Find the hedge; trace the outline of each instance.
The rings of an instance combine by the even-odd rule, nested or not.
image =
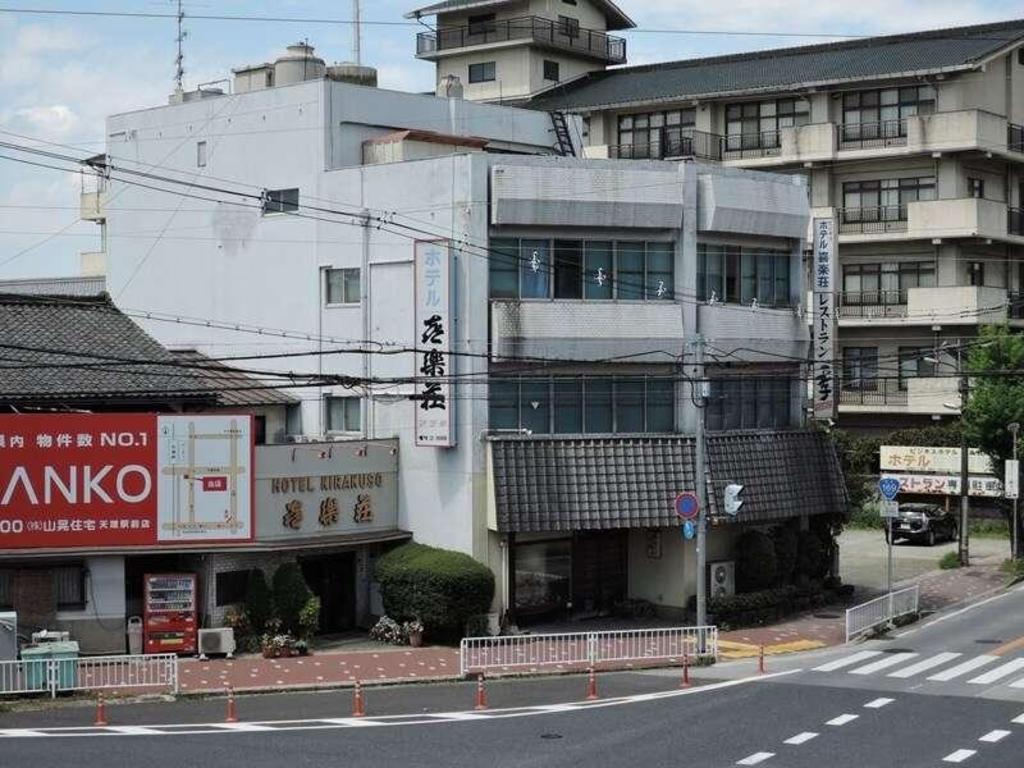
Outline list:
[[[852,587],[841,587],[835,590],[826,590],[820,583],[816,582],[803,587],[790,585],[741,594],[709,598],[707,608],[716,624],[732,627],[762,625],[771,623],[797,612],[820,607],[836,599],[848,599],[852,594]],[[691,612],[695,609],[696,597],[692,596],[689,605]]]
[[[303,610],[313,596],[303,577],[300,566],[296,563],[283,563],[277,568],[272,579],[273,601],[277,616],[280,620],[282,630],[296,636],[302,636],[304,630],[300,617]]]
[[[744,531],[736,541],[734,547],[736,586],[738,592],[751,592],[768,588],[776,585],[777,573],[777,557],[772,539],[767,534],[755,529]]]
[[[468,555],[415,543],[407,543],[381,556],[375,567],[375,577],[380,585],[385,614],[399,622],[417,619],[423,622],[425,635],[444,638],[461,637],[469,618],[489,612],[495,589],[494,577],[489,569]]]

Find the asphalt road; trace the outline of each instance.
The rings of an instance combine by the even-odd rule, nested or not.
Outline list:
[[[734,662],[699,671],[700,686],[680,692],[674,670],[600,676],[601,701],[581,704],[585,680],[575,677],[489,684],[491,710],[472,712],[472,685],[411,687],[368,690],[368,717],[349,720],[349,692],[245,697],[239,701],[240,727],[223,725],[223,699],[112,707],[109,729],[53,730],[83,725],[92,713],[84,707],[0,716],[0,767],[67,763],[82,768],[139,763],[148,766],[425,766],[697,766],[704,767],[760,765],[770,768],[911,768],[960,764],[990,768],[1019,768],[1024,747],[1024,687],[1014,687],[1024,679],[1024,589],[1016,589],[964,611],[937,617],[885,640],[798,656],[769,658],[769,676],[757,676],[752,662]]]

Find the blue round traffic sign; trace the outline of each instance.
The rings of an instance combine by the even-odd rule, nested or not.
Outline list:
[[[684,492],[677,495],[674,504],[677,515],[684,520],[692,520],[697,518],[699,511],[699,502],[695,493],[689,492]]]

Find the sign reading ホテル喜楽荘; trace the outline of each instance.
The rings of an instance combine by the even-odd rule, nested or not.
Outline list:
[[[415,398],[415,437],[417,446],[453,447],[455,443],[455,416],[454,387],[451,382],[455,372],[452,355],[453,312],[452,263],[451,244],[447,241],[419,241],[414,244],[415,276],[415,316],[414,339],[417,352]]]

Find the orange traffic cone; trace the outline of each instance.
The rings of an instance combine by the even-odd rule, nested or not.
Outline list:
[[[475,710],[479,711],[488,709],[487,698],[484,683],[484,677],[481,673],[478,677],[476,695]]]
[[[101,690],[98,695],[94,724],[95,727],[105,727],[109,724],[106,718],[104,696]]]
[[[226,715],[225,720],[226,723],[235,723],[239,722],[237,715],[235,696],[232,685],[228,685],[227,688],[228,693],[227,696]]]
[[[689,657],[688,653],[684,653],[683,662],[683,670],[682,679],[680,683],[680,688],[687,688],[691,687],[689,671]]]
[[[355,683],[353,699],[353,704],[352,717],[365,717],[365,712],[363,694],[361,681],[357,680]]]
[[[586,699],[589,700],[596,700],[600,698],[597,691],[596,675],[593,666],[590,666],[588,674],[588,681]]]

